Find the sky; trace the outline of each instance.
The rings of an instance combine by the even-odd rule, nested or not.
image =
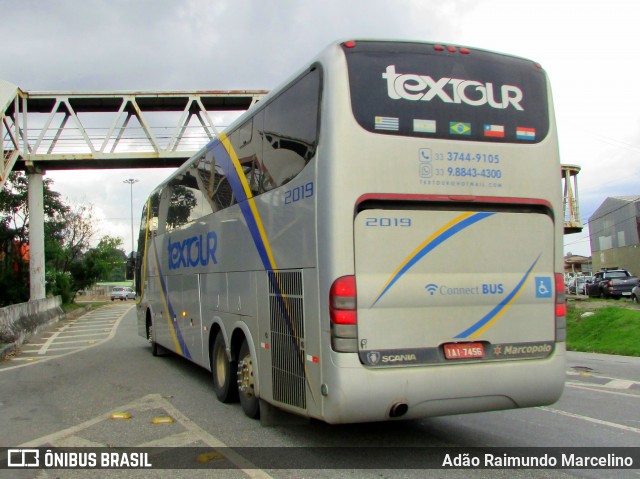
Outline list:
[[[582,233],[564,236],[564,251],[589,256],[588,219],[608,196],[640,195],[640,95],[635,84],[640,78],[640,27],[640,3],[635,0],[522,0],[221,0],[0,0],[0,31],[4,32],[0,57],[0,78],[26,91],[72,91],[272,89],[332,42],[352,38],[404,39],[463,45],[513,54],[539,61],[551,79],[559,135],[561,163],[581,166],[578,180],[581,220],[587,226]],[[46,176],[68,204],[92,204],[99,234],[122,237],[125,251],[131,250],[131,194],[133,199],[134,229],[138,228],[141,207],[151,190],[173,170],[86,170],[79,172],[47,171]],[[122,181],[129,178],[138,179],[132,188]]]

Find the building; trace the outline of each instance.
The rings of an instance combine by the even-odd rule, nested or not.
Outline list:
[[[603,268],[619,267],[626,269],[635,274],[640,274],[640,195],[635,196],[608,197],[594,213],[589,220],[590,240],[592,254],[593,270],[597,271]]]
[[[581,276],[585,275],[588,276],[592,275],[592,261],[591,257],[587,257],[579,255],[575,255],[571,253],[567,253],[564,258],[564,270],[565,276]]]

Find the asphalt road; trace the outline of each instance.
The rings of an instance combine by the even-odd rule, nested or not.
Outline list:
[[[566,390],[558,404],[547,407],[386,423],[334,426],[315,421],[267,427],[245,417],[238,404],[227,405],[216,402],[208,372],[172,354],[154,359],[145,340],[137,335],[133,303],[114,303],[68,323],[60,324],[23,347],[14,358],[0,364],[0,448],[60,447],[189,447],[195,449],[165,449],[169,455],[184,450],[188,468],[202,460],[213,468],[240,467],[220,470],[0,470],[0,478],[151,477],[346,477],[480,477],[530,478],[549,477],[640,477],[640,470],[426,470],[406,469],[407,453],[426,446],[451,447],[640,447],[640,359],[569,352]],[[336,460],[333,469],[287,468],[264,468],[258,457],[266,451],[277,460],[286,458],[289,462],[315,460],[326,466],[328,450]],[[335,453],[355,447],[396,447],[397,456],[346,458]],[[294,447],[305,447],[302,457]],[[377,468],[368,469],[367,460]],[[252,469],[252,460],[261,464]]]

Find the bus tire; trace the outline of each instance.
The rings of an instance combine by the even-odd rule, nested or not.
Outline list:
[[[225,403],[237,402],[238,396],[237,384],[233,381],[232,372],[237,369],[237,363],[234,361],[229,361],[227,354],[223,335],[220,331],[216,336],[211,351],[211,367],[213,384],[215,393],[219,401]]]
[[[147,338],[150,344],[152,356],[156,357],[160,356],[160,346],[154,341],[153,336],[153,324],[151,318],[147,315],[146,325],[147,331]]]
[[[253,419],[258,419],[260,415],[259,399],[255,396],[255,382],[253,364],[253,359],[246,339],[244,339],[240,349],[238,362],[237,364],[238,392],[241,405],[246,416]]]

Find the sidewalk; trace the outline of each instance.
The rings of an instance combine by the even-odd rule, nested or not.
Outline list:
[[[24,337],[23,342],[14,342],[6,344],[0,342],[0,361],[6,360],[6,358],[11,356],[21,346],[44,334],[49,330],[62,321],[64,321],[82,316],[92,309],[91,304],[88,304],[83,307],[61,315],[56,319],[58,320],[51,321],[41,327],[33,334]],[[82,304],[79,301],[78,304]]]

